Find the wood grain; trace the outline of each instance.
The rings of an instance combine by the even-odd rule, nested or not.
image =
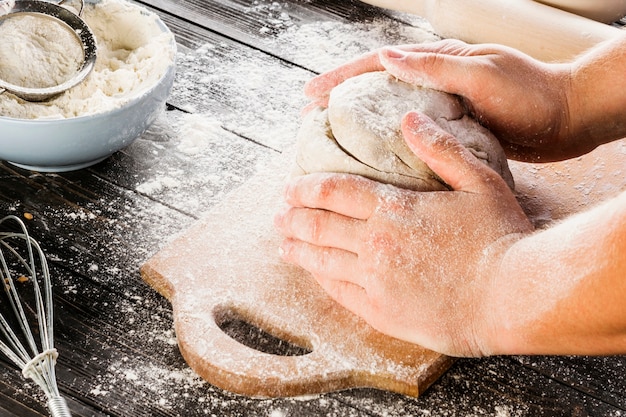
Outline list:
[[[417,397],[451,365],[452,359],[424,348],[383,335],[331,300],[305,271],[281,262],[277,250],[280,238],[273,228],[272,219],[281,202],[280,194],[286,169],[295,158],[289,153],[279,158],[209,212],[204,218],[162,250],[142,267],[143,278],[172,302],[177,336],[181,352],[194,370],[212,384],[233,392],[258,397],[279,397],[315,394],[358,387],[373,387]],[[310,353],[297,356],[280,356],[268,354],[245,346],[232,339],[220,327],[220,316],[235,315],[277,337],[309,349]]]

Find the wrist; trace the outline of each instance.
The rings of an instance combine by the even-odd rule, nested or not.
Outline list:
[[[590,102],[588,90],[589,80],[581,80],[585,76],[579,72],[580,65],[576,62],[561,64],[549,64],[551,74],[549,78],[555,97],[554,113],[548,117],[558,122],[553,133],[553,142],[548,144],[549,149],[546,156],[547,160],[561,160],[585,154],[598,146],[594,139],[593,131],[601,118],[597,113],[597,106]]]
[[[589,151],[600,145],[626,136],[626,93],[624,89],[626,85],[621,69],[626,58],[626,54],[623,50],[626,45],[626,37],[617,41],[607,42],[569,64],[571,73],[567,97],[570,118],[570,136],[574,138],[573,143],[585,152]]]
[[[508,271],[507,260],[515,257],[510,252],[515,252],[516,244],[529,235],[526,233],[513,233],[505,236],[492,244],[484,251],[484,255],[479,267],[482,285],[481,292],[482,296],[477,298],[478,302],[475,319],[474,331],[477,348],[481,356],[515,354],[522,350],[523,339],[516,315],[518,314],[508,301],[512,296],[511,292],[516,287],[510,285],[509,280],[513,278]]]

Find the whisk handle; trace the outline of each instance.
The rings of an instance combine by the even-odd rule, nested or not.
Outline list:
[[[47,404],[51,417],[71,417],[71,414],[65,399],[60,396],[56,396],[50,398]]]

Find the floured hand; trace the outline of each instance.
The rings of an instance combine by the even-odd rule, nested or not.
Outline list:
[[[492,170],[482,164],[452,136],[442,130],[430,119],[417,113],[408,113],[403,122],[403,133],[411,149],[455,191],[423,192],[409,191],[346,174],[313,174],[295,179],[286,188],[285,197],[289,207],[275,218],[277,227],[286,238],[281,248],[284,259],[307,269],[332,297],[382,332],[453,356],[477,356],[491,353],[490,343],[494,317],[488,300],[484,299],[491,284],[490,273],[506,249],[523,234],[531,233],[532,227],[505,182]]]
[[[346,79],[365,72],[385,70],[405,82],[459,95],[478,120],[498,137],[510,158],[529,161],[542,161],[559,160],[584,154],[598,145],[584,137],[578,137],[578,128],[572,122],[569,108],[572,66],[568,64],[547,64],[536,60],[513,49],[497,45],[471,45],[455,40],[445,40],[440,42],[383,48],[365,55],[336,69],[316,77],[307,84],[304,92],[318,105],[325,105],[331,89]]]

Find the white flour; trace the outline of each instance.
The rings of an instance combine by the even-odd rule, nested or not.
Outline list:
[[[202,113],[194,114],[186,114],[179,112],[166,112],[152,125],[151,130],[160,130],[172,138],[168,143],[146,142],[155,155],[162,155],[165,148],[171,148],[166,159],[160,159],[160,163],[154,164],[148,176],[144,170],[135,185],[135,191],[152,197],[174,202],[177,208],[193,215],[203,212],[215,202],[222,193],[243,182],[255,171],[261,152],[256,145],[248,143],[222,127],[223,121],[215,115]],[[200,194],[197,189],[203,190]]]
[[[150,88],[162,77],[174,58],[174,50],[171,46],[173,41],[171,33],[165,33],[157,23],[157,16],[122,0],[104,0],[99,3],[86,5],[83,18],[94,33],[97,41],[97,52],[98,56],[94,70],[84,82],[55,99],[44,103],[27,103],[10,94],[0,94],[0,115],[13,118],[27,119],[48,118],[68,118],[105,112],[120,107]],[[44,72],[41,68],[33,72]]]
[[[419,43],[440,40],[425,20],[418,19],[411,25],[406,25],[399,22],[380,19],[370,22],[348,23],[330,21],[305,24],[298,27],[292,26],[278,36],[277,41],[294,45],[288,52],[290,59],[318,72],[328,71],[362,54],[390,44]]]
[[[226,132],[222,128],[221,123],[216,119],[206,116],[198,114],[190,114],[185,117],[185,122],[180,131],[180,142],[176,148],[184,154],[190,156],[195,156],[200,155],[210,147],[211,142],[220,140]]]
[[[24,14],[17,14],[6,17],[0,23],[0,79],[16,86],[30,88],[45,88],[57,86],[69,80],[77,73],[83,60],[83,47],[77,35],[68,27],[61,22],[51,18]]]

